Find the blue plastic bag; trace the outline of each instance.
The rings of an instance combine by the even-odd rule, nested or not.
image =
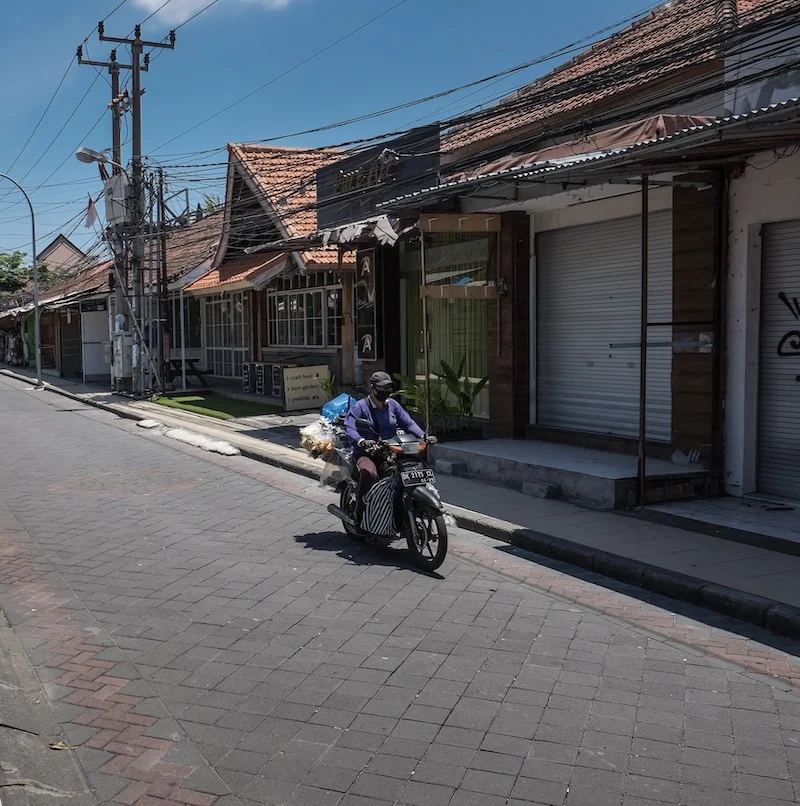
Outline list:
[[[340,415],[346,414],[356,401],[353,397],[346,393],[343,393],[338,396],[324,405],[321,411],[322,417],[330,422],[334,422]]]

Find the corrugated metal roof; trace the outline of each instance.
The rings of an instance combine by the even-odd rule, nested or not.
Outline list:
[[[585,153],[540,163],[534,163],[496,171],[465,179],[448,182],[412,193],[403,195],[379,205],[382,209],[390,209],[403,203],[443,193],[450,195],[452,191],[497,179],[522,178],[543,176],[570,168],[615,160],[620,157],[628,157],[660,146],[688,141],[695,137],[700,141],[704,139],[703,135],[722,133],[728,127],[766,118],[787,111],[797,111],[800,107],[800,98],[795,98],[746,113],[726,117],[704,124],[691,126],[670,134],[621,148]]]

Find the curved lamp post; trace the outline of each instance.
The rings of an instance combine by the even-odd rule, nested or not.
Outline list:
[[[42,357],[40,323],[39,287],[38,263],[35,218],[34,209],[29,195],[18,182],[6,174],[0,173],[0,178],[6,179],[16,186],[24,196],[29,207],[31,217],[33,278],[34,314],[34,334],[37,388],[43,387],[42,372]]]

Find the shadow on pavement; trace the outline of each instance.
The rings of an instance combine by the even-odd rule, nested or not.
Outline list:
[[[412,571],[437,580],[444,580],[443,576],[436,572],[426,572],[418,568],[410,559],[407,549],[381,543],[357,542],[340,532],[322,532],[297,535],[294,540],[310,549],[337,553],[339,557],[359,565],[379,566]]]
[[[714,628],[720,629],[760,643],[783,652],[800,657],[800,643],[790,638],[780,636],[754,624],[738,620],[688,602],[675,599],[572,565],[563,561],[551,559],[511,545],[506,544],[494,547],[501,552],[523,558],[537,564],[609,590],[613,591]]]

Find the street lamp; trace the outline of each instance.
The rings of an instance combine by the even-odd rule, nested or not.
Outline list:
[[[98,163],[102,165],[108,164],[121,170],[127,175],[125,167],[111,159],[106,153],[94,150],[87,147],[80,147],[75,154],[76,158],[82,163],[87,164]]]
[[[40,323],[39,288],[39,283],[36,230],[34,209],[29,195],[18,182],[6,174],[0,173],[0,178],[6,179],[16,186],[24,196],[29,207],[31,218],[32,244],[33,282],[34,308],[34,329],[35,355],[37,388],[43,388],[42,371],[42,357]]]

